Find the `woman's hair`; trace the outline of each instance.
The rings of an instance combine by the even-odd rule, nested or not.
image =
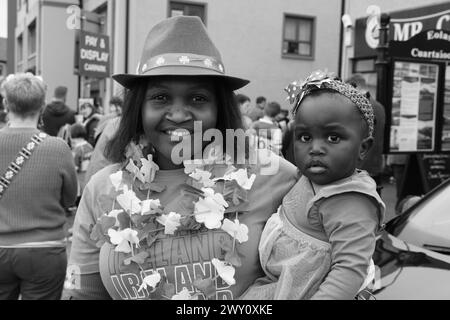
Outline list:
[[[138,143],[140,139],[144,134],[142,115],[142,108],[149,83],[149,81],[139,81],[130,89],[126,91],[125,96],[122,117],[118,129],[112,139],[107,143],[104,154],[106,158],[115,163],[121,162],[125,160],[125,155],[126,149],[130,142]],[[224,149],[226,152],[226,129],[243,129],[241,113],[237,105],[234,92],[222,81],[218,79],[214,79],[214,85],[218,107],[217,121],[216,128],[221,131],[224,138]],[[165,76],[160,76],[158,80],[162,79]]]
[[[38,113],[45,104],[45,96],[47,87],[40,77],[35,76],[30,73],[19,73],[15,74],[9,75],[2,84],[2,91],[4,92],[7,103],[8,109],[13,113],[24,118],[34,116]]]

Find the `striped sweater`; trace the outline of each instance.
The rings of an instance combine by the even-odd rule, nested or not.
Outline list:
[[[21,170],[14,178],[12,182],[0,200],[0,246],[8,246],[32,242],[38,242],[60,240],[64,238],[65,208],[70,206],[75,202],[77,193],[77,179],[71,151],[65,142],[53,137],[47,137],[36,149],[29,160],[23,165]],[[6,127],[0,130],[0,175],[4,175],[10,163],[14,160],[18,153],[38,130],[31,128],[12,128]]]

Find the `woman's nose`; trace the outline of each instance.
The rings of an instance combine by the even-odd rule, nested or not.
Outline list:
[[[170,107],[166,115],[166,118],[171,121],[175,123],[181,123],[192,119],[192,114],[189,110],[186,105],[183,101],[175,100],[173,104]]]

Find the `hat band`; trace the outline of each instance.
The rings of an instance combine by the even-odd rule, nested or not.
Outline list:
[[[150,59],[144,64],[139,68],[137,73],[142,75],[154,69],[163,67],[174,66],[184,66],[200,68],[212,70],[221,74],[224,74],[224,67],[222,63],[214,58],[208,56],[191,54],[191,53],[170,53],[166,54],[160,55],[154,57]]]

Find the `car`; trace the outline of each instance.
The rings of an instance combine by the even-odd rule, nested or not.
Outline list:
[[[375,266],[375,276],[369,288],[370,294],[361,296],[368,299],[386,300],[450,300],[450,179],[441,184],[421,198],[417,197],[415,203],[404,212],[388,222],[384,231],[378,236],[373,259]]]

